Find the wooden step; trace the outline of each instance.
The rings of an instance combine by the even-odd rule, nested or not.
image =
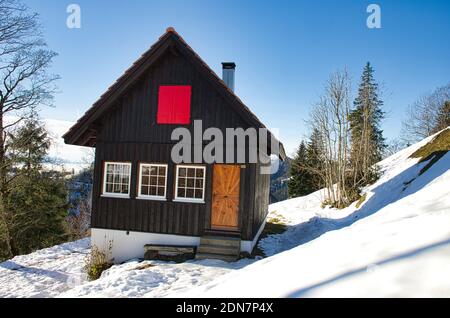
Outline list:
[[[239,255],[240,249],[239,249],[235,247],[228,246],[214,245],[200,245],[197,251],[197,253],[216,254],[229,255],[233,255],[235,256]]]
[[[205,230],[204,235],[205,236],[211,236],[216,237],[214,236],[227,237],[231,237],[240,238],[241,234],[241,232],[239,231],[221,230]]]
[[[204,253],[197,253],[195,258],[199,260],[208,259],[217,259],[229,262],[232,262],[237,261],[238,257],[239,256],[229,255],[218,254]]]
[[[240,249],[240,238],[231,237],[211,236],[203,236],[205,237],[201,237],[200,244],[201,245],[209,245],[224,246],[239,247]]]
[[[218,259],[230,262],[235,261],[239,258],[240,252],[240,244],[241,240],[239,237],[209,236],[203,236],[200,240],[200,245],[197,250],[196,259]]]

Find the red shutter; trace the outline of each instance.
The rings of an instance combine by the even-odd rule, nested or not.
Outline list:
[[[186,86],[160,86],[159,89],[158,101],[157,122],[159,124],[190,124],[190,108],[191,86],[184,85]]]

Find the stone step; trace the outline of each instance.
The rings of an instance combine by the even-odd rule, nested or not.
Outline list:
[[[212,245],[211,245],[201,244],[196,252],[199,253],[214,254],[231,255],[235,256],[239,255],[240,249],[239,247],[235,246]]]
[[[202,253],[197,253],[195,258],[199,260],[208,259],[217,259],[229,262],[232,262],[237,261],[238,257],[235,255],[226,255],[220,254]]]
[[[201,245],[209,245],[222,246],[239,247],[240,249],[240,238],[229,237],[211,236],[203,236],[205,237],[201,237],[200,244]]]

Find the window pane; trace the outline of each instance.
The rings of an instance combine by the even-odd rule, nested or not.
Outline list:
[[[157,185],[157,177],[151,176],[150,179],[150,185]]]
[[[157,175],[158,167],[156,166],[151,166],[150,170],[150,174],[153,175]]]
[[[158,185],[161,186],[165,186],[165,177],[158,177]]]
[[[194,187],[194,179],[187,179],[187,187]]]
[[[198,188],[203,188],[203,179],[196,179],[195,182],[195,187]]]
[[[157,188],[155,187],[150,187],[150,195],[155,196],[157,193]]]
[[[195,192],[195,198],[200,199],[202,198],[202,190],[198,189],[196,189]]]
[[[111,163],[106,165],[105,177],[105,187],[104,192],[107,193],[128,194],[129,190],[130,176],[129,178],[130,169],[130,165],[121,164],[117,164]]]
[[[150,171],[148,166],[142,166],[142,175],[149,175],[149,171]]]
[[[180,197],[185,197],[185,189],[183,188],[179,188],[177,192],[177,196]]]
[[[186,179],[184,178],[179,178],[178,183],[178,187],[185,187],[186,185]]]
[[[141,189],[141,194],[144,195],[148,195],[149,193],[149,187],[147,186],[142,186]]]
[[[189,198],[194,198],[194,190],[192,189],[186,189],[186,197]]]
[[[182,177],[186,176],[186,168],[179,168],[179,176]]]
[[[188,168],[187,171],[187,176],[190,177],[194,177],[195,175],[195,169],[193,168]]]
[[[203,169],[196,169],[196,175],[197,177],[201,177],[202,179],[203,175]]]
[[[161,176],[165,176],[166,172],[166,167],[159,167],[159,175]]]
[[[164,196],[164,187],[158,187],[158,191],[157,195],[160,196]]]
[[[147,176],[143,176],[142,179],[141,183],[144,185],[149,185],[149,177]]]

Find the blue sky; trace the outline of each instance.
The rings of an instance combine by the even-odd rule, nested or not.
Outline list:
[[[27,4],[41,16],[47,42],[59,55],[55,60],[52,71],[60,75],[59,87],[61,91],[56,97],[56,107],[43,110],[42,117],[74,121],[163,33],[168,26],[173,26],[216,73],[221,74],[221,61],[236,61],[236,92],[241,98],[267,126],[280,129],[280,137],[290,154],[307,132],[306,121],[312,103],[317,100],[330,73],[347,66],[352,77],[355,90],[364,64],[369,61],[374,65],[376,78],[384,87],[385,108],[388,116],[383,125],[386,137],[393,138],[398,136],[406,107],[421,95],[450,82],[450,1],[427,0],[364,1],[352,0],[330,1],[219,1],[209,0],[159,1],[51,0],[26,0]],[[75,2],[81,6],[81,29],[67,29],[66,24],[66,6]],[[366,8],[371,2],[381,6],[381,29],[368,29]]]

